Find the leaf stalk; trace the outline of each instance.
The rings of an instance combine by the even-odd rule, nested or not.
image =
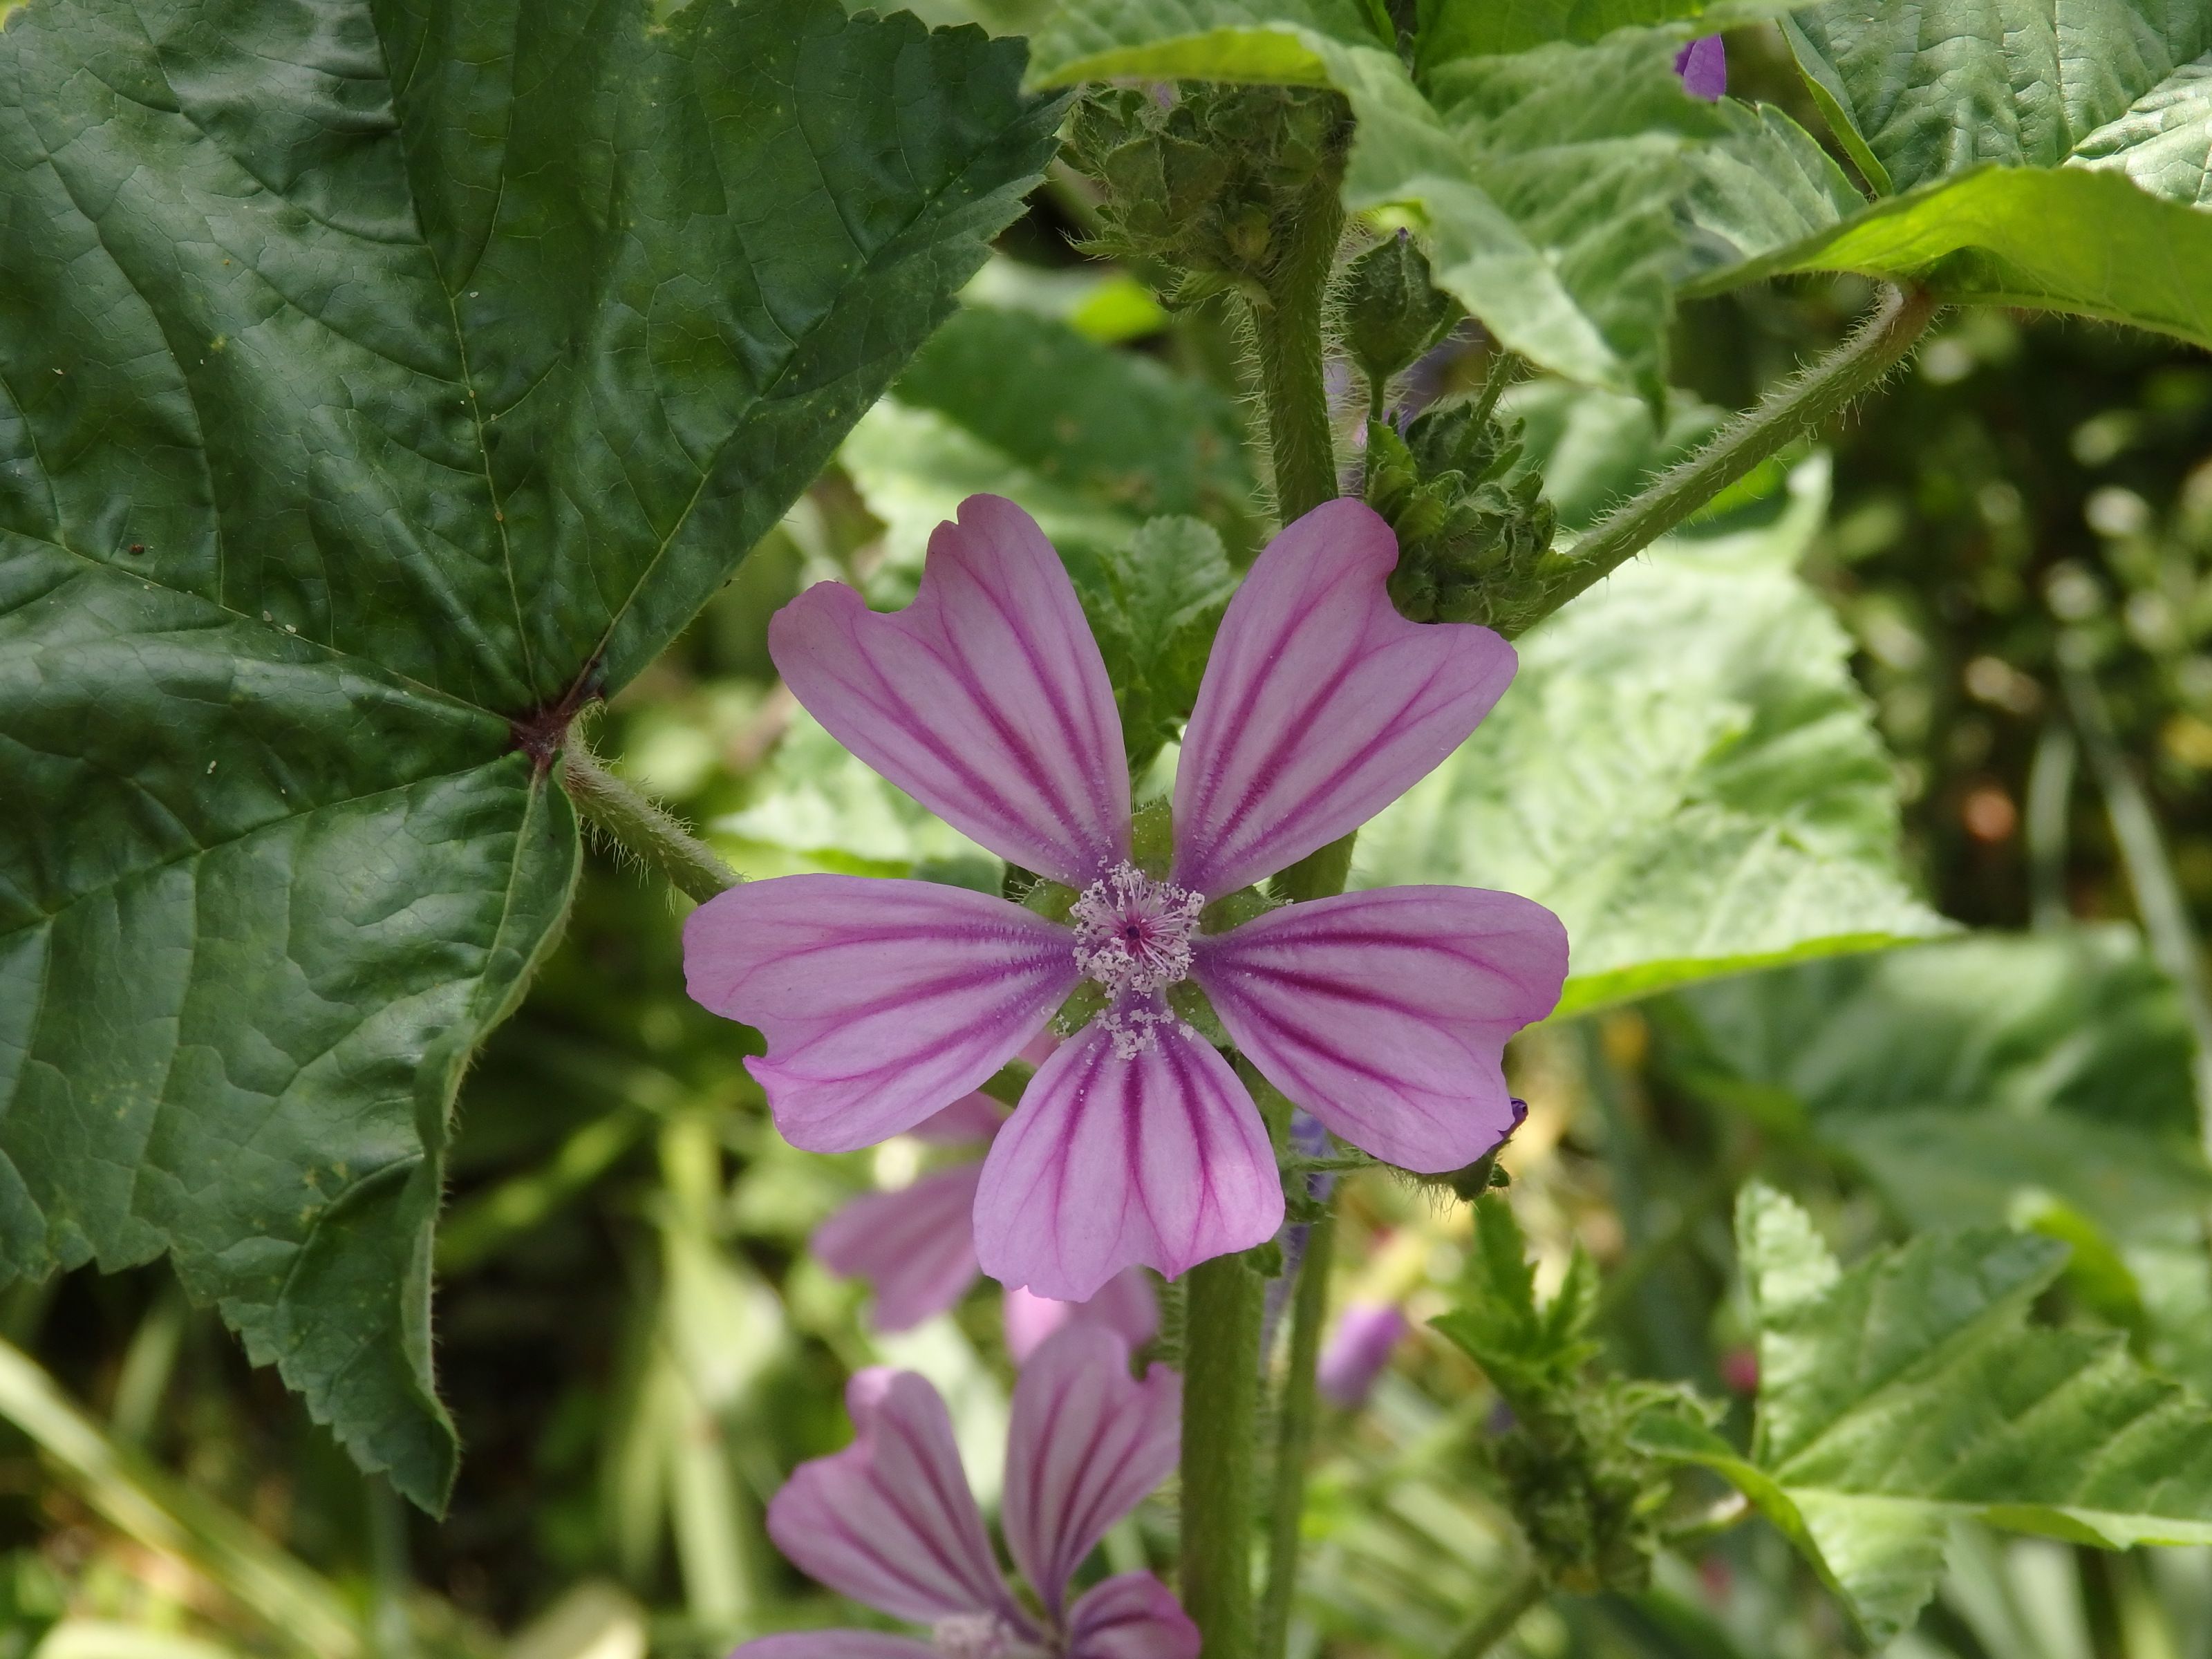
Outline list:
[[[1940,307],[1933,294],[1885,284],[1875,312],[1838,346],[1810,367],[1767,393],[1754,408],[1733,421],[1703,449],[1660,474],[1638,494],[1613,509],[1567,550],[1550,556],[1538,571],[1539,592],[1531,609],[1510,632],[1520,632],[1583,592],[1790,444],[1810,434],[1876,384],[1905,358],[1931,324]]]
[[[580,812],[624,850],[666,878],[679,891],[702,903],[737,885],[743,878],[675,817],[606,769],[581,741],[572,736],[564,752],[561,777]]]

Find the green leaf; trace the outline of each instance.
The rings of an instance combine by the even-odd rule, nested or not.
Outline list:
[[[1723,164],[1691,202],[1710,265],[1700,290],[1792,270],[1845,270],[1923,284],[1949,300],[2066,311],[2212,343],[2212,216],[2207,216],[2207,143],[2212,114],[2212,9],[2094,0],[2055,21],[2049,8],[2019,0],[1948,0],[1907,9],[1870,0],[1833,0],[1795,14],[1784,24],[1816,97],[1863,173],[1887,199],[1868,208],[1793,187],[1787,204],[1770,193],[1788,171],[1778,149],[1729,188]]]
[[[1192,708],[1218,626],[1239,580],[1212,527],[1191,518],[1160,518],[1146,523],[1122,548],[1097,554],[1081,550],[1064,555],[1113,683],[1132,774],[1139,775],[1164,744],[1176,738]]]
[[[1591,43],[1617,30],[1682,21],[1710,32],[1775,17],[1804,3],[1806,0],[1429,0],[1423,5],[1418,46],[1422,62],[1430,64],[1464,56],[1517,52],[1557,40]]]
[[[2212,214],[2150,195],[2118,171],[2071,167],[2056,169],[1990,167],[1879,204],[1832,229],[1698,280],[1690,291],[1714,291],[1755,277],[1792,272],[1841,270],[1919,283],[1952,301],[2057,311],[2124,323],[2212,346]]]
[[[2191,1080],[2191,1039],[2176,991],[2149,960],[2133,928],[2114,926],[2021,935],[1990,933],[1867,957],[1813,963],[1693,988],[1658,1006],[1670,1070],[1697,1087],[1732,1093],[1778,1118],[1826,1126],[1905,1109],[2000,1110],[2019,1118],[2057,1111],[2178,1141],[2194,1138],[2197,1118]]]
[[[710,826],[738,844],[725,848],[741,872],[757,878],[807,868],[871,875],[911,876],[918,866],[931,865],[989,870],[994,891],[999,861],[852,755],[805,711],[799,710],[768,762],[755,774],[753,802]]]
[[[1351,0],[1070,0],[1037,36],[1034,74],[1046,85],[1129,76],[1334,86],[1347,97],[1358,121],[1343,195],[1348,209],[1410,209],[1425,232],[1437,280],[1506,343],[1533,362],[1577,380],[1658,401],[1663,391],[1665,338],[1675,284],[1723,259],[1742,263],[1857,204],[1834,169],[1809,183],[1818,146],[1780,139],[1787,118],[1707,104],[1684,92],[1671,61],[1687,29],[1627,32],[1589,46],[1560,42],[1508,56],[1425,55],[1418,78]],[[1686,204],[1703,185],[1702,149],[1763,156],[1780,143],[1794,172],[1778,189],[1799,210],[1760,230],[1737,190],[1735,210],[1701,231],[1690,223]],[[1808,221],[1802,198],[1810,190],[1829,205]]]
[[[1808,78],[1822,95],[1848,148],[1873,160],[1869,176],[1885,193],[1906,191],[1982,165],[2051,168],[2065,161],[2145,99],[2187,87],[2191,64],[2212,50],[2212,9],[2198,4],[2152,4],[2142,0],[2093,0],[2057,11],[2045,0],[1937,0],[1909,8],[1879,0],[1830,0],[1793,15],[1784,25]]]
[[[1841,1272],[1795,1204],[1754,1183],[1738,1205],[1738,1245],[1759,1327],[1760,1380],[1753,1451],[1748,1460],[1679,1427],[1638,1436],[1642,1449],[1705,1464],[1736,1481],[1837,1586],[1871,1640],[1885,1641],[1906,1626],[1933,1589],[1949,1523],[1961,1517],[2102,1547],[2212,1541],[2212,1413],[2180,1387],[2136,1365],[2116,1335],[2029,1326],[2028,1308],[2065,1264],[2065,1246],[2037,1235],[1974,1231],[1922,1237]]]
[[[1565,921],[1572,951],[1563,1013],[1755,965],[1884,945],[1946,930],[1905,887],[1896,860],[1897,809],[1888,763],[1848,669],[1849,642],[1824,605],[1791,569],[1826,503],[1824,462],[1801,467],[1778,518],[1765,528],[1669,544],[1522,637],[1517,681],[1473,739],[1360,833],[1357,884],[1450,884],[1504,888],[1546,902]]]
[[[579,853],[574,817],[546,769],[568,714],[637,673],[721,583],[938,320],[1049,155],[1057,109],[1019,96],[1020,46],[811,5],[695,3],[659,25],[646,4],[327,4],[303,10],[160,0],[132,10],[34,0],[0,33],[0,796],[30,807],[0,817],[0,1265],[16,1274],[170,1258],[362,1462],[433,1509],[451,1484],[455,1446],[432,1382],[428,1267],[448,1109],[470,1048],[514,1001],[563,914]]]
[[[1067,558],[1125,550],[1146,519],[1159,512],[1206,517],[1243,550],[1250,541],[1250,482],[1237,410],[1222,393],[1144,357],[1091,341],[1066,325],[1034,314],[971,307],[960,313],[918,357],[891,398],[876,405],[852,432],[839,457],[872,513],[887,523],[886,558],[866,583],[872,603],[896,606],[913,596],[930,535],[972,492],[1002,494],[1027,507]]]
[[[1528,463],[1543,476],[1544,495],[1557,509],[1562,530],[1584,531],[1615,503],[1627,498],[1648,478],[1689,454],[1721,428],[1726,413],[1680,391],[1670,392],[1662,423],[1655,423],[1650,408],[1639,398],[1595,391],[1547,378],[1510,387],[1501,401],[1505,411],[1520,421]]]
[[[2086,1304],[2138,1336],[2148,1358],[2198,1385],[2212,1389],[2212,1278],[2201,1231],[2212,1186],[2197,1145],[2190,1035],[2176,991],[2148,959],[2132,928],[2115,926],[2023,936],[1990,934],[1869,957],[1813,963],[1690,990],[1656,1006],[1666,1071],[1697,1091],[1737,1103],[1789,1133],[1805,1131],[1863,1168],[1892,1209],[1912,1229],[2004,1224],[2049,1232],[2076,1247],[2068,1283]]]

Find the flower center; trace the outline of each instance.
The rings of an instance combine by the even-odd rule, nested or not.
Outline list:
[[[1127,997],[1152,997],[1188,976],[1193,956],[1191,941],[1204,901],[1200,894],[1149,877],[1126,860],[1114,866],[1082,892],[1070,913],[1076,927],[1075,961],[1081,974],[1103,987],[1118,1001]]]
[[[931,1628],[930,1645],[944,1659],[1025,1659],[1043,1652],[1003,1618],[988,1611],[951,1615],[936,1622]]]

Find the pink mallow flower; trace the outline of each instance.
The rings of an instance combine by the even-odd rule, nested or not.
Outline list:
[[[757,1638],[735,1650],[745,1659],[1195,1659],[1200,1635],[1172,1594],[1148,1571],[1111,1577],[1069,1603],[1070,1580],[1102,1537],[1174,1468],[1179,1443],[1181,1378],[1158,1365],[1133,1380],[1127,1346],[1105,1329],[1079,1327],[1060,1333],[1036,1352],[1013,1389],[1002,1511],[1006,1547],[1036,1599],[1029,1607],[1008,1587],[964,1476],[944,1401],[920,1375],[876,1368],[854,1375],[846,1394],[857,1437],[846,1450],[803,1464],[767,1507],[767,1529],[780,1550],[806,1573],[854,1601],[928,1628],[929,1640],[857,1629],[801,1632]]]
[[[1511,680],[1516,653],[1488,629],[1407,622],[1386,596],[1398,550],[1385,521],[1358,501],[1328,502],[1280,532],[1258,559],[1225,613],[1187,728],[1172,801],[1172,858],[1162,870],[1133,862],[1131,792],[1112,687],[1065,569],[1033,519],[1010,501],[977,495],[933,536],[916,599],[896,615],[872,614],[850,586],[820,583],[782,609],[770,624],[770,654],[796,698],[855,756],[988,849],[1076,895],[1064,919],[963,887],[823,873],[743,884],[696,909],[684,926],[688,988],[704,1006],[761,1030],[768,1052],[747,1061],[787,1140],[808,1151],[848,1152],[908,1130],[990,1078],[1088,980],[1103,1007],[1040,1068],[986,1158],[975,1201],[975,1248],[985,1273],[1054,1299],[1082,1301],[1135,1263],[1170,1274],[1272,1237],[1284,1215],[1282,1189],[1261,1115],[1227,1061],[1176,1010],[1176,999],[1200,989],[1237,1049],[1274,1085],[1352,1145],[1420,1173],[1459,1169],[1495,1145],[1513,1121],[1500,1064],[1506,1039],[1554,1007],[1567,963],[1565,931],[1550,911],[1514,895],[1446,886],[1363,891],[1276,908],[1219,933],[1200,924],[1206,908],[1350,833],[1433,769],[1467,738]]]
[[[876,1292],[871,1322],[878,1332],[902,1332],[956,1305],[980,1277],[972,1231],[974,1199],[982,1165],[980,1158],[926,1174],[905,1188],[866,1194],[847,1203],[817,1228],[809,1243],[812,1254],[833,1273],[866,1280]],[[1022,1363],[1052,1334],[1070,1323],[1098,1323],[1138,1348],[1158,1330],[1158,1303],[1143,1268],[1131,1267],[1116,1275],[1087,1302],[1073,1303],[1041,1297],[1018,1287],[1005,1291],[1003,1313],[1006,1345],[1017,1364]],[[1004,1121],[1003,1108],[979,1092],[968,1096],[915,1127],[914,1135],[936,1143],[985,1145]],[[1048,1041],[1024,1052],[1039,1064],[1052,1046]]]

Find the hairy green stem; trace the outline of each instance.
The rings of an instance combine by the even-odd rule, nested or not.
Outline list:
[[[1258,1623],[1257,1659],[1282,1659],[1287,1650],[1289,1626],[1297,1579],[1309,1457],[1316,1417],[1316,1370],[1327,1310],[1328,1281],[1334,1256],[1334,1217],[1327,1212],[1310,1226],[1297,1275],[1292,1307],[1287,1371],[1278,1407],[1266,1575]]]
[[[1540,591],[1534,610],[1516,618],[1518,632],[1587,589],[1788,445],[1813,432],[1876,383],[1905,357],[1932,321],[1939,305],[1928,293],[1886,286],[1875,313],[1830,354],[1767,394],[1755,407],[1734,421],[1703,449],[1662,473],[1641,492],[1608,514],[1565,551],[1550,556],[1539,571]]]
[[[1253,1632],[1250,1566],[1261,1316],[1265,1280],[1238,1255],[1225,1255],[1200,1263],[1188,1273],[1182,1452],[1180,1591],[1183,1605],[1202,1635],[1201,1659],[1250,1659]]]
[[[1503,1595],[1450,1640],[1443,1659],[1481,1659],[1510,1634],[1523,1616],[1544,1597],[1547,1587],[1541,1573],[1533,1565],[1524,1570]]]
[[[609,772],[580,741],[572,737],[563,754],[562,780],[579,811],[622,848],[661,873],[681,891],[701,903],[738,884],[742,878],[672,815]]]
[[[1266,300],[1252,306],[1255,353],[1266,418],[1275,495],[1281,520],[1286,524],[1338,495],[1336,464],[1323,368],[1322,309],[1343,221],[1336,168],[1323,168],[1316,176],[1299,211],[1277,219],[1278,233],[1289,239],[1268,272]]]

